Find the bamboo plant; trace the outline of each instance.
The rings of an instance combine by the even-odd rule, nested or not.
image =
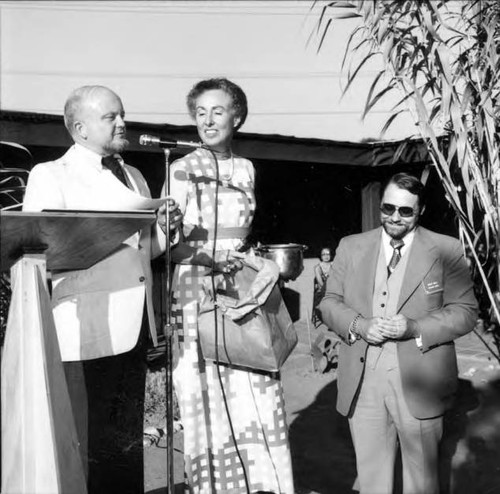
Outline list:
[[[313,9],[321,8],[315,34],[320,51],[326,37],[339,19],[356,17],[360,20],[348,39],[343,62],[343,72],[346,76],[344,91],[348,91],[352,83],[372,58],[379,57],[381,68],[374,77],[365,102],[364,116],[390,93],[396,93],[397,100],[381,134],[404,112],[410,112],[417,127],[419,135],[425,141],[433,164],[442,182],[447,198],[457,217],[460,235],[471,261],[479,292],[489,301],[490,319],[497,327],[500,320],[498,287],[500,275],[499,257],[500,245],[499,220],[500,140],[498,131],[500,127],[500,4],[495,0],[372,0],[314,2]]]

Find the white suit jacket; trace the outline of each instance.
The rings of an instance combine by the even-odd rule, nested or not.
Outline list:
[[[129,351],[136,345],[141,327],[145,302],[148,314],[150,332],[155,346],[157,339],[152,301],[152,276],[150,264],[150,258],[165,249],[165,236],[156,225],[136,234],[125,241],[117,251],[88,269],[53,273],[52,282],[52,296],[53,314],[63,361],[85,360],[114,355]],[[36,165],[30,173],[23,205],[24,211],[40,211],[46,209],[102,210],[113,209],[113,201],[120,197],[126,187],[107,169],[102,167],[100,156],[75,143],[59,160]],[[135,168],[125,165],[126,175],[135,192],[143,196],[150,197],[150,191],[142,174]]]

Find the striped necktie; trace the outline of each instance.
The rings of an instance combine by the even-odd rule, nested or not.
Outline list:
[[[397,265],[401,258],[401,249],[404,245],[404,241],[391,238],[390,244],[393,248],[393,253],[387,268],[388,268],[388,277],[393,273]]]

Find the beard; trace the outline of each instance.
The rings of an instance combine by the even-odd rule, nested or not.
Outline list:
[[[387,234],[392,238],[398,240],[402,239],[405,236],[410,232],[410,226],[403,223],[394,223],[388,219],[382,221],[382,225]]]
[[[123,136],[116,136],[111,142],[108,150],[111,154],[116,153],[120,153],[127,149],[129,145],[129,141]]]

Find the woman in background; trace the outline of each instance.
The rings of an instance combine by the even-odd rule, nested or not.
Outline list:
[[[332,252],[329,247],[325,247],[321,249],[320,258],[320,262],[314,267],[315,281],[315,293],[317,292],[322,298],[325,292],[326,283],[332,263],[333,259]]]
[[[179,403],[184,432],[185,475],[188,493],[245,493],[264,492],[290,494],[294,491],[282,386],[278,374],[248,371],[215,364],[202,358],[198,340],[198,314],[204,280],[210,279],[211,269],[200,265],[194,256],[176,267],[173,284],[173,315],[179,329],[180,357],[174,372],[174,382]],[[255,207],[254,186],[254,168],[250,161],[234,154],[231,147],[234,132],[242,126],[247,116],[246,96],[239,86],[226,79],[221,78],[201,81],[194,86],[187,97],[187,105],[204,146],[173,163],[171,167],[171,195],[177,200],[184,215],[183,242],[197,252],[212,252],[216,232],[215,259],[219,261],[242,246],[253,219]],[[219,204],[215,208],[216,192]],[[219,171],[217,180],[216,155]],[[172,255],[176,260],[174,248]]]
[[[325,294],[326,284],[333,258],[331,248],[327,247],[322,247],[320,255],[320,262],[314,266],[314,285],[313,308],[313,321],[315,325],[321,322],[319,315],[319,313],[316,308],[323,298]]]

